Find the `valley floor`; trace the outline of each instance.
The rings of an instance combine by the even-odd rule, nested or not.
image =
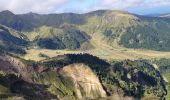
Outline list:
[[[113,46],[109,46],[107,42],[106,44],[103,40],[102,42],[102,37],[95,35],[98,37],[90,40],[93,46],[94,44],[95,48],[95,49],[83,51],[84,50],[58,50],[40,49],[33,49],[27,50],[27,54],[21,57],[28,60],[33,60],[37,61],[45,59],[45,57],[41,57],[40,54],[43,54],[48,56],[49,57],[53,57],[59,55],[68,54],[72,54],[87,53],[92,54],[101,58],[111,60],[122,60],[129,59],[133,60],[142,58],[145,59],[162,58],[170,58],[170,52],[165,52],[149,50],[139,49],[131,49],[118,46],[115,42],[115,45]]]

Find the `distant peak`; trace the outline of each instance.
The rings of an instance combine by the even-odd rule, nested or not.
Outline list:
[[[158,16],[161,17],[170,18],[170,13],[166,14],[165,14]]]
[[[85,14],[94,15],[101,16],[106,12],[110,10],[95,10],[97,11],[92,11]]]
[[[86,14],[97,15],[102,15],[107,13],[108,15],[108,13],[117,14],[126,14],[135,15],[128,12],[128,11],[114,10],[95,10],[97,11],[93,11]]]
[[[32,12],[27,13],[25,14],[33,15],[37,15],[39,14]]]
[[[11,11],[7,10],[5,10],[1,12],[0,13],[6,14],[10,15],[8,14],[13,15],[14,15]]]

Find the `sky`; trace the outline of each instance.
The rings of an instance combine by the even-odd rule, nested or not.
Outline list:
[[[155,14],[170,13],[170,0],[0,0],[0,11],[7,10],[14,12],[12,13],[21,14],[31,12],[42,14],[55,13],[73,12],[74,13],[84,13],[92,11],[105,9],[116,10],[120,10],[129,11],[129,12],[143,15],[146,14]]]

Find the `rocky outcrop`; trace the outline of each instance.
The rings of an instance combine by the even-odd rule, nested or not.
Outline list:
[[[66,76],[71,78],[74,84],[74,86],[76,90],[76,94],[79,99],[83,99],[81,98],[86,97],[92,99],[93,99],[101,97],[106,97],[106,93],[103,88],[98,78],[92,71],[89,67],[83,64],[74,64],[66,66],[63,69],[64,72]]]
[[[24,64],[21,60],[21,59],[14,57],[4,54],[0,54],[0,70],[4,71],[8,73],[13,73],[17,75],[22,77],[22,79],[27,81],[31,82],[31,76],[34,71],[33,67],[29,67]]]

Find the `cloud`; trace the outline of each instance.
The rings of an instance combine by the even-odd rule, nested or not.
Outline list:
[[[170,0],[101,0],[100,5],[100,7],[112,8],[115,9],[113,8],[117,9],[115,8],[120,9],[124,9],[136,7],[157,7],[166,6],[170,6]]]
[[[170,6],[170,0],[0,0],[0,11],[5,10],[9,10],[15,13],[25,13],[29,12],[42,13],[46,13],[65,12],[77,12],[81,13],[82,12],[87,12],[100,9],[109,9],[124,10],[140,8],[152,8],[161,7]]]
[[[121,0],[103,0],[103,4],[106,5],[110,5],[112,3],[116,3],[120,1],[123,1]]]
[[[12,11],[16,13],[24,13],[29,12],[33,11],[31,12],[44,13],[50,13],[55,11],[56,9],[69,2],[71,0],[0,0],[0,8],[1,12],[3,10],[8,10]]]
[[[148,6],[153,7],[166,6],[170,6],[170,0],[156,0],[153,2],[154,1],[150,2],[150,5]]]

